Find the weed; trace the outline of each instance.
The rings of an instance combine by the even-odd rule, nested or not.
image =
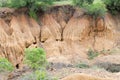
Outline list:
[[[89,65],[85,63],[80,63],[76,65],[76,67],[81,68],[89,68]]]
[[[45,70],[37,70],[29,74],[25,75],[21,77],[20,76],[20,80],[59,80],[56,78],[52,78],[54,77],[49,76]]]
[[[93,59],[99,55],[99,52],[95,51],[91,49],[89,49],[87,54],[88,56],[89,61],[90,60]]]
[[[14,69],[13,65],[5,58],[0,58],[0,72],[9,71],[13,71]]]

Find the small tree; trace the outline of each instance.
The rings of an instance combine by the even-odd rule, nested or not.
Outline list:
[[[45,51],[41,48],[27,48],[25,51],[25,59],[24,60],[27,65],[33,69],[45,68],[47,63]]]
[[[50,77],[49,76],[46,71],[46,67],[47,63],[45,51],[41,48],[28,48],[26,49],[25,50],[25,56],[24,60],[27,65],[34,70],[33,71],[33,72],[29,74],[22,77],[21,76],[21,80],[57,80],[57,79]]]

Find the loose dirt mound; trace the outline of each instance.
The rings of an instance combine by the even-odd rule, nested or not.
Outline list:
[[[77,73],[79,74],[75,74],[65,77],[67,78],[60,79],[63,80],[109,80],[111,79],[107,79],[95,78],[95,77],[84,74]]]

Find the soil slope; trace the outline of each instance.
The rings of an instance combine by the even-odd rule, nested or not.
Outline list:
[[[16,66],[22,67],[22,63],[24,55],[24,50],[25,48],[34,47],[42,47],[45,49],[47,56],[48,61],[53,62],[59,62],[70,63],[75,62],[79,60],[87,60],[88,57],[87,52],[90,48],[96,50],[100,51],[104,49],[106,50],[110,50],[116,47],[119,47],[120,43],[120,15],[112,16],[111,14],[107,13],[104,18],[98,18],[97,21],[96,21],[89,16],[85,14],[84,10],[80,9],[74,9],[73,7],[69,6],[56,6],[42,14],[40,12],[38,15],[38,21],[35,20],[31,18],[27,15],[27,10],[25,9],[15,10],[7,8],[1,9],[0,10],[0,56],[8,58],[12,63]]]

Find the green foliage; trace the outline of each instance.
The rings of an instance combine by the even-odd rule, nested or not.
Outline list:
[[[73,3],[72,0],[54,0],[53,5],[57,5],[61,6],[66,5],[71,5],[72,7]]]
[[[99,53],[98,52],[91,49],[89,49],[87,54],[88,56],[89,61],[90,60],[93,59],[99,55]]]
[[[34,69],[45,68],[47,64],[46,56],[45,51],[41,48],[27,48],[25,51],[25,63],[29,66]]]
[[[116,13],[120,12],[120,0],[102,0],[106,5],[108,10],[113,14],[118,14]]]
[[[82,7],[85,5],[83,4],[89,4],[93,3],[94,0],[73,0],[73,3],[75,6]]]
[[[47,10],[47,8],[54,4],[57,5],[61,4],[72,5],[74,4],[76,6],[81,7],[86,9],[88,14],[93,15],[91,16],[95,15],[95,17],[98,16],[103,16],[105,13],[107,9],[112,13],[115,14],[119,12],[120,12],[120,0],[0,0],[0,7],[11,7],[16,8],[27,7],[29,10],[29,15],[34,18],[36,19],[37,17],[37,13],[39,9],[40,9],[44,10],[42,11]]]
[[[90,68],[88,67],[90,66],[85,63],[80,63],[76,65],[76,67],[81,68]]]
[[[46,76],[46,72],[45,71],[41,71],[37,70],[36,72],[35,70],[36,77],[37,79],[35,80],[45,80]]]
[[[25,59],[24,60],[27,65],[33,69],[33,72],[29,74],[25,75],[20,78],[20,80],[58,80],[55,78],[53,78],[47,74],[46,69],[47,63],[45,51],[41,48],[27,48],[25,51]]]
[[[29,74],[25,75],[20,78],[20,80],[57,80],[59,79],[49,76],[45,70],[36,70],[36,71]]]
[[[33,8],[31,9],[35,8],[35,9],[39,7],[46,6],[48,6],[52,4],[53,0],[8,0],[4,1],[5,3],[6,4],[2,6],[6,6],[15,8],[28,7],[29,9]]]
[[[7,1],[8,0],[0,0],[0,7],[5,6]]]
[[[42,71],[43,70],[39,70],[35,71],[36,76],[36,80],[59,80],[56,78],[52,77],[48,75],[47,74],[44,70]]]
[[[95,18],[99,17],[103,17],[105,14],[107,10],[105,4],[100,0],[73,0],[73,2],[76,6],[81,7],[85,9],[87,14],[89,14],[89,15],[94,17]]]
[[[117,50],[112,49],[114,50],[108,50],[110,49],[106,50],[104,49],[100,51],[95,51],[91,49],[89,49],[87,55],[88,53],[88,59],[90,59],[90,60],[95,58],[96,57],[100,55],[109,55],[117,52],[115,51]]]
[[[94,17],[95,18],[99,17],[103,17],[105,14],[107,10],[104,4],[105,3],[99,2],[93,2],[93,3],[89,5],[85,5],[85,7],[83,7],[87,10],[87,14],[88,14]]]
[[[98,14],[98,13],[96,13],[98,11],[98,12],[101,12],[99,13],[101,15],[101,14],[104,15],[106,11],[106,7],[112,14],[116,14],[117,13],[120,12],[120,0],[73,0],[73,4],[79,7],[83,7],[84,8],[85,7],[86,8],[87,7],[87,10],[89,10],[88,13],[90,13],[91,14],[92,13],[93,15],[95,14],[95,15]],[[88,5],[88,6],[85,6]],[[101,2],[103,2],[101,3]],[[102,9],[104,9],[102,10]],[[103,3],[104,3],[104,4]],[[90,9],[90,10],[89,10]],[[94,13],[94,14],[93,13]],[[95,13],[96,13],[96,14]],[[99,16],[99,15],[98,16]]]
[[[0,58],[0,72],[5,71],[13,71],[14,69],[13,65],[5,58]]]
[[[1,2],[0,7],[9,7],[16,8],[27,7],[29,10],[29,15],[35,19],[37,19],[37,13],[39,9],[40,9],[44,10],[42,11],[47,10],[47,9],[51,4],[52,6],[53,0],[6,0],[4,1],[0,1]]]

